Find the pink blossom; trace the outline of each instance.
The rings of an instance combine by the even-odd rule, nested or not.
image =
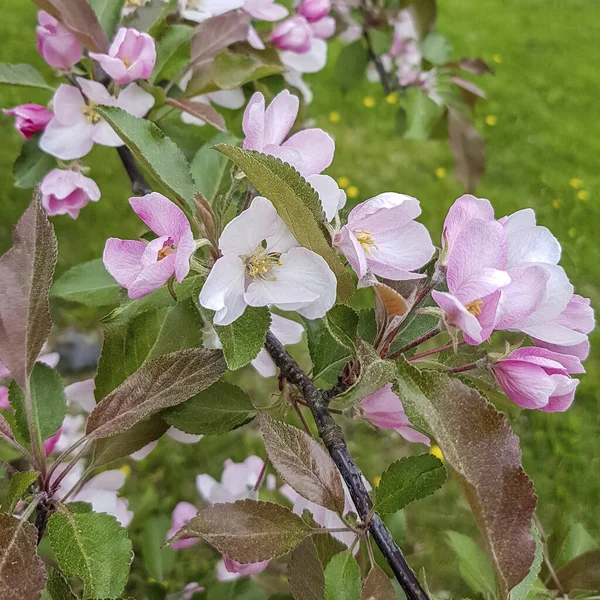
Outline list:
[[[531,347],[525,347],[512,352],[508,357],[500,360],[491,367],[501,387],[510,400],[522,408],[537,409],[547,412],[561,412],[569,408],[574,399],[575,391],[579,381],[570,377],[571,374],[583,374],[584,370],[578,358],[574,356],[560,354],[543,348]]]
[[[243,7],[243,10],[255,19],[272,22],[281,20],[287,16],[288,12],[287,8],[276,3],[276,0],[245,0]]]
[[[224,554],[222,560],[217,566],[217,580],[222,582],[225,581],[230,581],[245,576],[250,576],[258,575],[266,569],[270,561],[269,560],[253,563],[249,563],[245,564],[234,561]]]
[[[62,426],[55,434],[46,440],[45,440],[43,445],[44,447],[45,456],[49,456],[52,453],[56,446],[58,441],[62,434]]]
[[[135,212],[141,219],[158,237],[148,243],[137,240],[122,240],[114,237],[107,240],[103,256],[104,265],[117,282],[128,290],[129,297],[133,299],[140,298],[161,287],[174,275],[179,283],[188,275],[190,268],[190,259],[196,248],[190,225],[183,211],[160,193],[151,193],[141,198],[130,198],[129,202]]]
[[[109,49],[108,54],[94,53],[89,54],[91,58],[98,61],[103,70],[119,84],[126,84],[138,79],[147,79],[151,74],[156,61],[156,50],[154,38],[146,33],[140,33],[135,29],[122,27],[118,31]]]
[[[306,18],[310,23],[315,22],[320,20],[324,17],[328,15],[331,8],[331,0],[304,0],[297,9],[299,14]]]
[[[0,409],[9,409],[11,408],[8,397],[9,388],[6,386],[0,386]]]
[[[256,196],[249,208],[227,224],[219,240],[219,248],[222,255],[214,264],[200,293],[199,300],[201,305],[215,312],[214,323],[218,325],[229,325],[243,314],[247,306],[274,306],[283,310],[297,312],[308,319],[323,317],[335,302],[337,281],[334,274],[321,256],[299,245],[269,200]]]
[[[178,0],[179,9],[183,18],[199,23],[215,16],[221,15],[243,7],[246,0]]]
[[[167,539],[171,538],[194,517],[195,517],[198,511],[196,507],[192,504],[187,502],[181,502],[177,504],[172,513],[172,523],[171,528],[167,534]],[[183,549],[194,545],[198,543],[199,539],[192,537],[179,539],[175,542],[171,543],[171,547],[175,550]]]
[[[299,99],[285,90],[276,96],[265,111],[265,97],[259,92],[254,94],[247,105],[243,119],[243,130],[246,136],[243,145],[244,149],[256,151],[277,157],[293,166],[304,176],[320,173],[332,163],[336,143],[327,133],[320,129],[306,129],[295,134],[284,142],[296,120],[299,108]]]
[[[49,65],[55,68],[67,71],[74,65],[81,60],[83,54],[83,50],[82,46],[75,36],[53,17],[44,11],[38,13],[38,25],[36,29],[37,49],[40,54]]]
[[[82,78],[76,78],[84,94],[75,86],[60,85],[53,98],[54,117],[47,126],[40,140],[40,148],[45,152],[63,160],[70,160],[84,157],[92,148],[94,143],[114,147],[122,146],[123,142],[108,123],[102,119],[95,109],[97,105],[115,106],[124,110],[137,117],[143,117],[154,104],[154,97],[133,83],[124,88],[117,97],[112,96],[102,84]]]
[[[350,212],[347,223],[334,237],[334,245],[343,252],[351,266],[360,278],[364,277],[368,271],[380,276],[395,280],[419,279],[425,276],[414,272],[426,264],[434,254],[435,250],[426,228],[415,220],[421,213],[420,202],[416,199],[405,195],[389,192],[379,195],[358,205]]]
[[[377,391],[361,400],[357,406],[362,417],[376,426],[382,429],[394,429],[409,442],[419,442],[430,446],[429,439],[424,435],[414,430],[409,420],[404,411],[402,403],[400,399],[392,390],[392,384],[388,383]]]
[[[310,28],[314,38],[322,39],[323,40],[328,39],[333,36],[336,30],[336,22],[334,18],[327,16],[317,21],[310,23]]]
[[[89,201],[98,201],[101,196],[98,186],[92,179],[85,176],[77,169],[53,169],[43,179],[40,188],[42,206],[49,216],[68,214],[74,219],[78,217],[80,210],[86,206]]]
[[[3,112],[8,115],[15,117],[15,128],[19,133],[23,139],[28,140],[32,138],[36,133],[43,131],[54,115],[50,110],[43,106],[35,104],[25,104],[9,109],[5,109]]]
[[[549,324],[558,332],[564,328],[570,332],[579,333],[585,335],[586,339],[577,343],[561,345],[548,343],[544,341],[533,338],[532,339],[536,346],[542,347],[558,353],[573,355],[583,361],[588,357],[590,349],[590,344],[587,335],[595,328],[595,322],[594,311],[590,304],[590,300],[574,293],[566,308],[556,317]],[[568,337],[572,334],[567,333]]]
[[[318,174],[306,177],[306,179],[311,186],[317,193],[321,202],[326,219],[326,221],[331,222],[337,214],[345,205],[347,200],[345,191],[341,189],[333,178],[327,175]]]
[[[310,50],[313,35],[309,22],[302,16],[296,15],[278,24],[273,30],[271,37],[271,41],[279,50],[287,50],[302,54]]]

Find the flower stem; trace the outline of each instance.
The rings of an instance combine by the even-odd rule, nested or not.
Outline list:
[[[389,359],[396,359],[401,355],[425,342],[441,333],[442,329],[438,326],[425,333],[414,340],[389,357]]]
[[[477,363],[472,363],[465,365],[461,366],[452,368],[447,370],[446,373],[458,373],[467,371],[472,370],[478,367],[480,365]]]
[[[253,492],[258,492],[265,478],[268,466],[270,461],[269,460],[268,456],[267,456],[264,461],[263,465],[259,474],[256,482],[253,488]]]

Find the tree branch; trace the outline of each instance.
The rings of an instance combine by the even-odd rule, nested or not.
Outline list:
[[[125,146],[117,147],[117,151],[120,158],[131,181],[133,193],[138,196],[142,196],[151,193],[152,190],[140,170],[131,151]]]
[[[347,447],[342,430],[335,421],[327,407],[331,394],[318,389],[297,363],[288,353],[283,344],[269,331],[266,336],[265,347],[285,378],[300,389],[313,415],[320,437],[337,467],[346,484],[359,515],[362,520],[369,523],[369,531],[394,573],[409,600],[428,600],[428,596],[407,563],[401,551],[394,541],[389,531],[377,513],[373,514],[369,520],[373,507],[371,498],[364,484],[362,473],[354,461]]]
[[[375,53],[370,36],[368,32],[368,13],[364,0],[361,7],[364,21],[363,30],[363,36],[366,42],[370,59],[375,65],[379,78],[381,84],[386,95],[389,95],[392,91],[389,81],[388,75],[382,62],[379,56]]]

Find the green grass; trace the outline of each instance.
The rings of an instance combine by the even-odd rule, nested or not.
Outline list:
[[[438,27],[454,44],[456,56],[481,56],[496,66],[496,75],[479,79],[488,94],[488,101],[479,105],[475,120],[486,141],[487,170],[477,194],[493,201],[498,217],[527,206],[535,209],[540,223],[549,227],[563,244],[563,264],[580,292],[600,304],[600,276],[596,231],[600,216],[600,107],[595,94],[600,84],[600,48],[597,35],[600,6],[587,0],[442,0]],[[410,142],[396,136],[395,107],[387,103],[378,85],[365,83],[345,96],[333,83],[331,60],[327,70],[310,78],[316,96],[308,115],[336,137],[336,158],[329,172],[336,177],[346,176],[359,191],[357,201],[387,190],[410,194],[422,200],[423,220],[437,238],[447,209],[463,190],[452,174],[452,158],[446,141]],[[599,409],[600,355],[596,350],[600,337],[593,335],[594,349],[574,405],[566,414],[523,413],[514,427],[522,440],[525,467],[536,483],[542,521],[550,532],[564,520],[581,520],[598,538],[600,525],[596,516],[600,494]],[[101,202],[87,206],[77,221],[64,217],[54,219],[60,243],[60,269],[99,256],[107,236],[131,237],[139,232],[139,223],[128,207],[129,183],[113,150],[99,148],[86,160],[103,193]],[[139,502],[139,518],[158,510],[167,513],[178,499],[194,500],[193,476],[206,469],[217,472],[219,463],[234,449],[240,460],[247,446],[260,450],[256,440],[235,432],[218,439],[207,438],[193,448],[161,443],[162,450],[137,467],[129,488],[136,482],[149,490]],[[440,533],[449,528],[474,532],[473,520],[454,486],[445,486],[444,491],[408,510],[407,548],[415,566],[425,565],[435,588],[468,594],[457,582],[453,560],[439,561],[447,552],[440,542]],[[50,75],[35,51],[34,31],[35,7],[20,0],[6,0],[0,25],[4,62],[31,62]],[[29,200],[30,192],[12,188],[11,164],[19,152],[20,140],[8,118],[0,116],[0,129],[4,142],[0,150],[1,201],[0,249],[9,247],[10,230]],[[392,460],[411,450],[395,436],[375,436],[362,426],[352,426],[351,447],[370,480]],[[203,561],[183,553],[179,555],[173,588],[204,573]],[[28,101],[47,102],[47,93],[25,89],[3,88],[0,93],[0,106],[7,107]],[[578,177],[590,199],[580,200],[568,181]],[[171,474],[188,470],[190,479],[174,489]],[[268,392],[253,379],[254,394],[264,400]],[[341,113],[340,123],[332,124],[327,117],[332,110]],[[363,106],[365,95],[377,99],[374,109]],[[484,123],[488,114],[498,118],[495,127]],[[448,170],[445,179],[435,176],[439,166]],[[134,579],[138,583],[144,575],[136,567]],[[494,64],[492,56],[498,55],[502,62]]]

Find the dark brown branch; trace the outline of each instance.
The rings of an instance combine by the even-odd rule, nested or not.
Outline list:
[[[151,193],[152,190],[145,179],[139,168],[131,151],[125,146],[117,147],[117,151],[125,169],[131,181],[133,193],[138,196],[142,196]]]
[[[337,424],[328,409],[328,401],[332,398],[331,394],[318,389],[297,363],[287,352],[283,344],[269,331],[266,338],[265,347],[285,378],[300,389],[313,415],[320,437],[337,467],[347,486],[360,518],[369,524],[369,531],[382,553],[385,557],[409,600],[428,600],[428,597],[415,575],[407,563],[401,551],[394,541],[389,531],[377,513],[372,514],[373,504],[369,493],[364,484],[363,475],[350,454],[341,429]]]
[[[364,23],[363,26],[363,36],[366,42],[370,59],[375,65],[379,78],[381,84],[386,95],[389,95],[392,91],[389,81],[389,78],[384,66],[379,56],[375,53],[370,36],[368,32],[368,22],[369,18],[364,1],[361,8],[362,10]]]

